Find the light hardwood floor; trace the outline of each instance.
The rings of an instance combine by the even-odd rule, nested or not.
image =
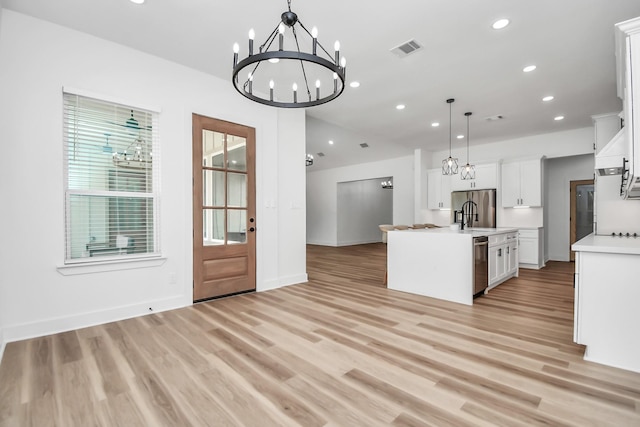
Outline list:
[[[309,283],[257,294],[249,294],[198,304],[191,307],[15,343],[8,344],[0,368],[0,426],[205,426],[212,425],[255,426],[384,426],[445,426],[590,425],[640,426],[640,375],[582,361],[583,348],[572,343],[572,263],[552,263],[541,271],[522,270],[520,278],[510,280],[479,299],[470,307],[392,291],[383,287],[385,248],[381,243],[347,248],[308,246]]]

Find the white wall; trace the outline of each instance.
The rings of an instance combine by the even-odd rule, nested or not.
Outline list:
[[[546,163],[547,178],[545,187],[545,238],[547,259],[558,261],[569,261],[570,249],[570,181],[594,179],[594,154],[588,154],[584,155],[549,159]]]
[[[192,112],[257,128],[257,176],[257,289],[262,290],[306,278],[304,220],[304,112],[268,108],[239,97],[229,82],[128,48],[4,9],[0,31],[0,137],[4,153],[0,158],[0,199],[5,204],[0,211],[0,222],[5,225],[0,253],[0,318],[5,340],[11,341],[118,319],[192,304],[192,213],[191,132]],[[150,106],[160,109],[161,200],[160,229],[163,263],[159,266],[64,276],[58,269],[64,262],[64,207],[62,155],[62,87],[70,87],[120,100],[134,106]],[[175,284],[168,279],[175,274]],[[286,223],[286,231],[278,231]]]
[[[2,362],[2,356],[4,353],[5,342],[4,337],[4,311],[2,301],[2,290],[0,289],[0,362]],[[3,7],[3,2],[4,1],[0,0],[0,40],[2,37],[2,18],[4,10]],[[0,224],[5,224],[4,219],[2,212],[5,209],[0,209]],[[2,287],[2,281],[4,281],[2,272],[0,274],[0,288]],[[4,126],[4,117],[0,117],[0,126]],[[2,265],[0,261],[0,266]]]
[[[393,223],[393,189],[383,189],[380,183],[389,177],[380,177],[375,179],[345,182],[337,183],[337,246],[343,246],[378,242],[382,242],[382,235],[378,225]]]
[[[337,223],[337,183],[342,182],[362,180],[377,178],[381,176],[392,176],[394,185],[393,196],[393,223],[398,224],[412,224],[414,217],[414,156],[408,156],[380,161],[311,172],[307,172],[307,243],[321,245],[338,246]]]
[[[597,234],[606,235],[613,233],[640,233],[640,200],[636,199],[626,200],[620,198],[621,175],[614,176],[600,176],[596,177],[596,230]]]
[[[470,150],[470,160],[471,164],[494,162],[500,160],[539,157],[544,156],[548,158],[563,157],[584,154],[592,154],[594,140],[593,127],[588,127],[566,131],[535,135],[479,145],[471,145]],[[441,167],[441,160],[449,156],[448,150],[433,152],[431,168]],[[452,155],[461,159],[466,158],[466,145],[452,149]]]

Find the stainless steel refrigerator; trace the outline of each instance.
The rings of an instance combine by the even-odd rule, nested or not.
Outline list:
[[[496,228],[496,189],[486,189],[484,190],[458,191],[451,193],[451,223],[460,223],[462,228]]]

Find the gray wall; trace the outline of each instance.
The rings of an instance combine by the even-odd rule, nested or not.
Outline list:
[[[339,246],[378,242],[382,240],[379,224],[393,224],[393,189],[384,189],[380,186],[382,181],[388,179],[387,177],[348,182],[341,182],[337,184],[337,242]]]
[[[546,251],[549,260],[562,261],[569,261],[570,219],[570,181],[593,179],[594,175],[594,156],[590,154],[557,158],[546,160],[545,199],[545,237]]]

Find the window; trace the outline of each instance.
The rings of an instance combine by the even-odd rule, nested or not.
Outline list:
[[[158,113],[64,92],[63,120],[64,134],[66,247],[65,263],[74,263],[133,258],[159,254],[158,225],[158,180],[156,176],[157,167]]]

